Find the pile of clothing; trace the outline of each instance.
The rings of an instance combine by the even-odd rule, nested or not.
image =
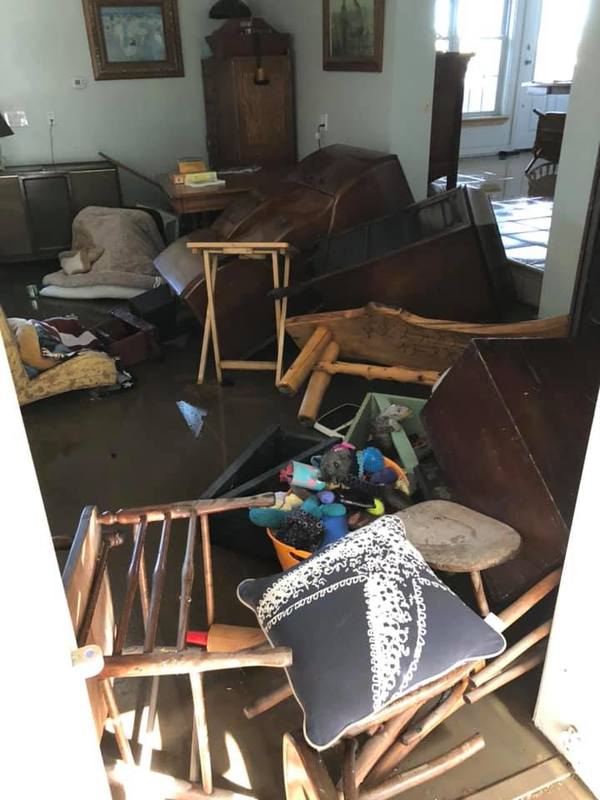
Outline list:
[[[103,345],[93,332],[85,328],[75,315],[51,318],[42,321],[12,318],[7,321],[18,346],[20,358],[29,378],[34,379],[42,372],[50,369],[86,350],[106,351]],[[130,388],[135,384],[132,375],[123,368],[118,359],[115,359],[118,376],[117,384],[113,387],[109,387],[108,391],[118,391]]]

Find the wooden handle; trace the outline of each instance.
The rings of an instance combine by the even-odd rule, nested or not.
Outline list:
[[[327,346],[332,340],[331,330],[319,325],[315,330],[294,362],[282,378],[278,386],[279,391],[287,395],[294,395],[307,379],[317,362],[321,360]]]
[[[233,653],[260,646],[266,644],[266,638],[259,628],[237,626],[218,624],[214,624],[210,629],[208,633],[207,650],[210,653]]]
[[[320,408],[325,394],[331,382],[331,375],[323,371],[314,371],[307,387],[299,412],[298,419],[304,425],[310,426],[314,425],[319,415]],[[339,355],[339,345],[335,342],[330,342],[325,349],[323,353],[323,362],[334,362]]]

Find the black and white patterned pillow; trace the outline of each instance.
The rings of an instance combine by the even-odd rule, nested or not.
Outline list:
[[[287,671],[294,693],[304,713],[304,733],[308,742],[319,751],[330,747],[356,722],[368,723],[371,716],[408,693],[467,662],[498,655],[505,649],[505,640],[470,609],[435,575],[407,539],[402,521],[397,516],[386,516],[336,542],[286,573],[266,578],[245,580],[238,588],[239,600],[254,611],[260,625],[272,645],[292,648],[294,665]]]

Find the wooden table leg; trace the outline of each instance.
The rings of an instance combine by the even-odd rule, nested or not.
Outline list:
[[[272,262],[273,284],[275,290],[280,289],[279,257],[277,251],[273,250],[271,254]],[[274,302],[275,308],[276,330],[279,331],[281,316],[281,301],[276,298]]]
[[[207,304],[207,309],[205,317],[199,369],[197,383],[201,385],[204,381],[208,357],[209,346],[211,339],[212,331],[210,322],[210,318]],[[210,267],[210,254],[206,250],[203,255],[205,275],[206,277],[207,267],[211,274],[211,278],[213,278],[212,271]],[[214,294],[214,279],[212,282],[212,289]]]
[[[279,323],[277,330],[277,357],[276,386],[280,383],[282,376],[285,336],[286,330],[285,330],[288,306],[288,299],[286,295],[281,302]],[[286,252],[284,263],[283,284],[283,288],[288,288],[290,279],[290,255]]]
[[[215,364],[216,375],[218,383],[222,383],[222,376],[220,350],[218,336],[214,299],[214,293],[216,285],[216,279],[218,267],[218,256],[204,252],[204,259],[205,280],[207,296],[207,313],[210,324]]]

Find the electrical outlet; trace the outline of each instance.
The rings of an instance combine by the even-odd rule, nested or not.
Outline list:
[[[49,126],[51,126],[55,125],[56,121],[56,116],[54,112],[52,111],[48,111],[47,114],[47,122]]]
[[[72,88],[81,90],[87,88],[88,83],[86,78],[82,77],[72,77]]]
[[[324,113],[320,115],[320,120],[319,127],[321,131],[325,133],[328,132],[328,113]]]

